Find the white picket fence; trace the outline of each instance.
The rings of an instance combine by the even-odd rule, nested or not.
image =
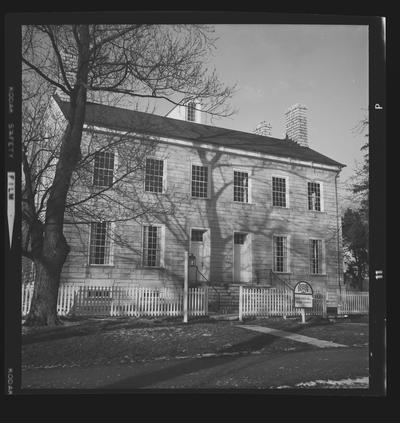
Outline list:
[[[240,321],[244,317],[294,316],[301,314],[301,310],[294,307],[293,291],[288,289],[249,287],[245,287],[241,286],[239,296],[239,317]],[[326,311],[326,299],[324,294],[319,292],[314,292],[313,299],[313,307],[310,309],[306,309],[306,315],[324,315]]]
[[[272,288],[247,287],[241,286],[239,296],[239,319],[246,317],[293,316],[300,315],[300,308],[294,308],[293,291],[284,289]],[[338,306],[337,310],[339,315],[352,314],[368,314],[369,310],[369,292],[360,292],[342,291],[338,296]],[[305,310],[306,315],[314,315],[325,316],[327,309],[326,295],[322,292],[315,291],[313,295],[313,307]]]
[[[369,292],[362,292],[342,291],[338,297],[338,315],[351,314],[369,314]]]
[[[90,315],[95,316],[109,315],[114,316],[176,316],[183,315],[183,289],[177,288],[152,288],[133,286],[79,286],[75,284],[62,284],[59,289],[57,311],[60,316],[71,315],[86,316]],[[208,291],[206,286],[198,288],[189,288],[188,295],[188,316],[203,316],[208,314]],[[28,315],[33,292],[33,284],[22,286],[22,316]]]

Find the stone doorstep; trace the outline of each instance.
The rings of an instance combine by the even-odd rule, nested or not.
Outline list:
[[[213,313],[209,313],[209,316],[207,316],[211,319],[218,320],[223,320],[232,321],[239,320],[239,315],[237,314],[229,314]]]

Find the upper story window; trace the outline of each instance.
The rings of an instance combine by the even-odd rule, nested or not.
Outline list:
[[[145,180],[145,191],[149,192],[162,193],[163,191],[164,169],[164,164],[163,160],[151,159],[146,159]]]
[[[248,203],[249,201],[249,181],[248,172],[234,171],[234,201]]]
[[[287,207],[287,183],[286,178],[282,177],[273,177],[272,180],[272,190],[273,206],[283,207]]]
[[[196,103],[194,102],[189,102],[187,106],[187,121],[195,122],[196,121],[195,116],[196,118]]]
[[[308,182],[308,209],[311,210],[317,211],[321,211],[321,188],[320,183],[314,182]]]
[[[111,248],[112,244],[111,235],[111,222],[91,222],[90,239],[90,245],[89,264],[96,265],[107,265],[112,264],[112,259]]]
[[[208,198],[209,179],[208,175],[209,171],[209,167],[205,166],[192,165],[192,176],[191,180],[192,188],[192,197],[199,198]]]
[[[161,226],[151,225],[143,226],[143,265],[150,267],[160,267],[162,263],[162,242],[161,233],[162,229]]]
[[[114,174],[115,155],[114,152],[108,152],[99,152],[95,153],[94,160],[93,185],[101,187],[109,187],[113,184]]]
[[[323,272],[323,261],[322,240],[320,239],[310,239],[309,241],[310,255],[310,273],[313,274],[322,274]]]
[[[279,272],[288,272],[288,265],[287,242],[287,236],[274,236],[273,239],[274,266],[274,271]]]

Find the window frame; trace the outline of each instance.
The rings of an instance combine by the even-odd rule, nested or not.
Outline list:
[[[92,224],[95,223],[109,223],[108,229],[106,233],[106,237],[108,232],[113,233],[115,229],[115,222],[105,221],[102,221],[98,222],[90,222],[89,224],[88,247],[88,266],[93,267],[114,267],[114,241],[112,237],[108,234],[110,238],[109,255],[109,263],[91,263],[92,231]]]
[[[191,101],[187,103],[186,110],[186,121],[191,122],[197,122],[196,116],[197,114],[197,105],[195,101]],[[193,113],[193,120],[191,120],[189,119],[190,113]]]
[[[196,161],[191,161],[190,164],[190,178],[189,183],[190,195],[191,199],[200,200],[209,200],[211,197],[211,178],[212,174],[211,169],[211,165],[205,165]],[[208,168],[207,169],[207,196],[205,197],[201,197],[193,196],[193,166],[202,167]]]
[[[272,266],[273,272],[281,274],[287,274],[291,273],[290,256],[290,235],[286,234],[278,233],[274,233],[272,237],[272,260],[273,258]],[[280,271],[275,269],[276,257],[276,251],[275,238],[285,238],[286,240],[286,270]]]
[[[92,173],[92,182],[91,186],[98,189],[108,189],[112,188],[116,180],[117,175],[118,161],[118,150],[114,149],[109,149],[111,150],[106,150],[98,151],[94,152],[93,160]],[[112,180],[110,185],[101,185],[95,184],[95,165],[96,155],[100,153],[113,153],[114,159],[113,167],[112,172]]]
[[[232,170],[233,174],[233,190],[232,201],[236,204],[252,204],[252,177],[251,172],[250,170],[236,167],[235,166]],[[248,183],[247,190],[247,202],[243,201],[239,201],[235,200],[234,195],[235,197],[235,172],[246,173],[247,173],[247,179]]]
[[[325,240],[321,238],[309,238],[308,245],[309,265],[309,274],[315,276],[327,275],[326,274],[325,251]],[[321,246],[320,255],[321,253],[320,261],[321,267],[320,272],[316,273],[312,272],[312,264],[311,241],[319,241],[321,242]]]
[[[164,269],[165,267],[165,225],[157,223],[143,223],[141,226],[141,264],[143,268],[148,269]],[[155,266],[151,266],[145,263],[144,247],[145,243],[145,234],[144,227],[156,227],[160,229],[159,234],[160,232],[160,255],[159,264]]]
[[[154,194],[165,194],[167,189],[167,159],[162,159],[157,157],[151,156],[147,156],[145,159],[145,165],[143,183],[143,190],[145,193]],[[162,191],[160,192],[150,191],[146,190],[146,177],[147,173],[146,172],[147,162],[148,158],[150,160],[156,160],[162,162],[163,162],[163,166],[162,187]]]
[[[271,177],[271,201],[272,207],[282,209],[288,209],[289,207],[289,177],[285,175],[273,174]],[[285,206],[274,205],[274,186],[273,179],[275,178],[284,179],[285,181]]]
[[[307,181],[307,210],[311,212],[315,212],[320,213],[325,211],[324,206],[324,198],[323,194],[324,192],[323,188],[323,184],[321,181],[317,180],[309,180],[311,181]],[[319,184],[320,192],[320,210],[310,209],[309,206],[309,184],[312,184],[310,183]]]

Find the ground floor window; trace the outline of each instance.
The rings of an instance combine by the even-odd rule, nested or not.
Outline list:
[[[274,236],[273,239],[274,261],[274,271],[279,272],[288,272],[288,265],[287,242],[287,236]]]
[[[310,239],[309,243],[310,253],[310,273],[313,274],[319,274],[323,273],[323,263],[322,244],[322,240],[318,239]]]
[[[90,248],[89,263],[94,265],[98,264],[103,265],[112,264],[111,247],[111,222],[91,222],[90,239]]]
[[[150,267],[161,267],[161,226],[148,225],[143,227],[143,265]]]

